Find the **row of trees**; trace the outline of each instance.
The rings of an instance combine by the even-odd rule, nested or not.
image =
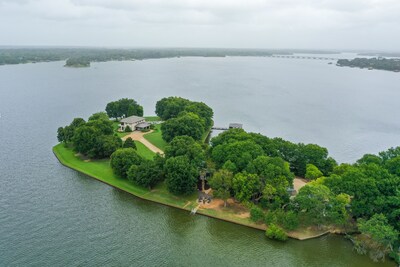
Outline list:
[[[91,158],[107,158],[118,148],[122,147],[123,143],[121,139],[114,134],[113,126],[107,115],[103,111],[92,115],[87,122],[81,118],[75,118],[70,125],[63,127],[59,127],[57,131],[57,137],[59,142],[62,142],[73,147],[78,152]]]
[[[260,134],[248,133],[241,129],[232,129],[214,137],[211,141],[211,157],[218,167],[221,167],[228,161],[232,162],[233,172],[240,172],[248,168],[248,164],[257,157],[263,155],[282,158],[290,164],[290,169],[296,176],[304,177],[306,173],[308,164],[311,164],[319,169],[325,175],[329,174],[337,164],[333,158],[329,157],[327,149],[314,144],[305,144],[301,143],[297,144],[278,138],[269,138]]]
[[[146,160],[139,156],[133,148],[124,148],[116,150],[111,156],[111,166],[114,172],[120,177],[129,179],[132,182],[143,187],[152,188],[160,182],[165,180],[168,190],[175,195],[187,195],[195,192],[200,168],[204,165],[205,154],[201,146],[193,138],[186,136],[178,136],[167,146],[164,157],[157,154],[153,160]]]
[[[382,258],[389,252],[398,256],[393,248],[399,245],[398,233],[400,229],[400,147],[387,150],[376,155],[365,155],[353,165],[345,164],[338,166],[334,160],[329,157],[326,149],[314,144],[295,144],[279,138],[269,138],[259,134],[247,133],[240,129],[231,129],[212,139],[208,155],[215,164],[217,170],[209,181],[214,195],[226,201],[230,196],[251,206],[251,218],[257,222],[264,222],[270,226],[267,236],[284,240],[282,229],[292,230],[299,225],[315,225],[319,227],[334,225],[348,231],[358,229],[362,234],[362,238],[355,239],[359,252],[369,248],[374,259]],[[294,174],[314,181],[309,183],[300,190],[295,198],[290,199],[287,190],[292,185]]]
[[[195,102],[178,97],[167,97],[169,98],[164,98],[157,102],[156,107],[156,114],[163,120],[165,120],[161,127],[163,139],[168,142],[172,141],[177,136],[189,136],[198,141],[202,138],[206,131],[210,129],[213,123],[212,119],[213,115],[213,110],[205,104],[201,102]]]

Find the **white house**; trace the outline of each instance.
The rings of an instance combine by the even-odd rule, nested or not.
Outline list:
[[[145,118],[136,116],[131,116],[121,119],[120,122],[119,131],[125,131],[126,127],[129,126],[132,131],[138,130],[142,130],[147,129],[150,127],[150,124],[145,121]]]

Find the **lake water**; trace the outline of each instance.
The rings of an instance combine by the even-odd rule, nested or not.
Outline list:
[[[87,117],[92,113],[103,110],[107,102],[124,97],[134,98],[144,106],[146,115],[153,115],[155,102],[165,96],[177,95],[209,104],[215,110],[215,125],[226,126],[231,122],[243,123],[246,130],[259,132],[272,137],[279,136],[295,142],[312,142],[325,146],[339,162],[353,162],[365,153],[374,153],[400,144],[399,106],[400,90],[400,73],[343,68],[326,64],[330,61],[247,57],[224,58],[186,58],[120,62],[94,63],[91,68],[83,69],[62,68],[63,62],[0,66],[0,266],[244,266],[394,266],[392,262],[374,263],[366,256],[361,256],[352,251],[352,244],[339,236],[329,236],[307,241],[274,242],[266,239],[263,232],[201,216],[191,216],[186,212],[143,201],[60,165],[50,150],[56,143],[56,128],[67,124],[75,117]]]

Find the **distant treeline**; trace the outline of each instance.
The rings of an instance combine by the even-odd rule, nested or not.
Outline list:
[[[297,50],[277,50],[255,49],[234,49],[194,48],[168,48],[136,49],[117,49],[95,48],[0,48],[0,65],[45,62],[67,60],[66,66],[88,66],[92,62],[120,61],[127,60],[155,59],[160,58],[187,57],[214,57],[237,56],[270,56],[274,54],[309,53],[336,53],[331,51]]]
[[[356,67],[361,68],[376,69],[392,71],[399,72],[400,70],[400,59],[396,59],[376,58],[356,58],[352,60],[344,59],[340,59],[337,61],[337,65],[340,66]]]

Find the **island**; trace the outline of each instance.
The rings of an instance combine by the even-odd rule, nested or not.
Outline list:
[[[90,67],[90,61],[89,59],[84,57],[79,57],[81,58],[68,58],[66,61],[65,67],[73,67],[77,68],[86,67]]]
[[[383,260],[388,255],[399,262],[400,198],[400,147],[391,148],[376,155],[366,154],[354,164],[338,164],[329,154],[326,148],[313,144],[294,143],[280,138],[272,138],[256,133],[246,132],[240,124],[235,124],[209,141],[207,137],[213,126],[213,111],[207,104],[178,97],[167,97],[156,102],[155,117],[144,117],[143,107],[133,99],[124,98],[107,104],[104,112],[96,112],[86,120],[77,117],[68,125],[57,129],[57,137],[60,143],[52,149],[61,164],[90,176],[100,181],[143,199],[184,210],[191,214],[199,214],[265,231],[266,238],[284,241],[289,237],[303,240],[331,233],[343,234],[353,242],[356,252],[369,254],[374,260]]]
[[[343,66],[352,67],[365,68],[370,70],[375,69],[381,70],[385,70],[397,72],[400,72],[400,58],[393,58],[389,59],[381,57],[377,57],[379,58],[356,58],[351,60],[345,59],[339,59],[337,62],[337,66]]]

